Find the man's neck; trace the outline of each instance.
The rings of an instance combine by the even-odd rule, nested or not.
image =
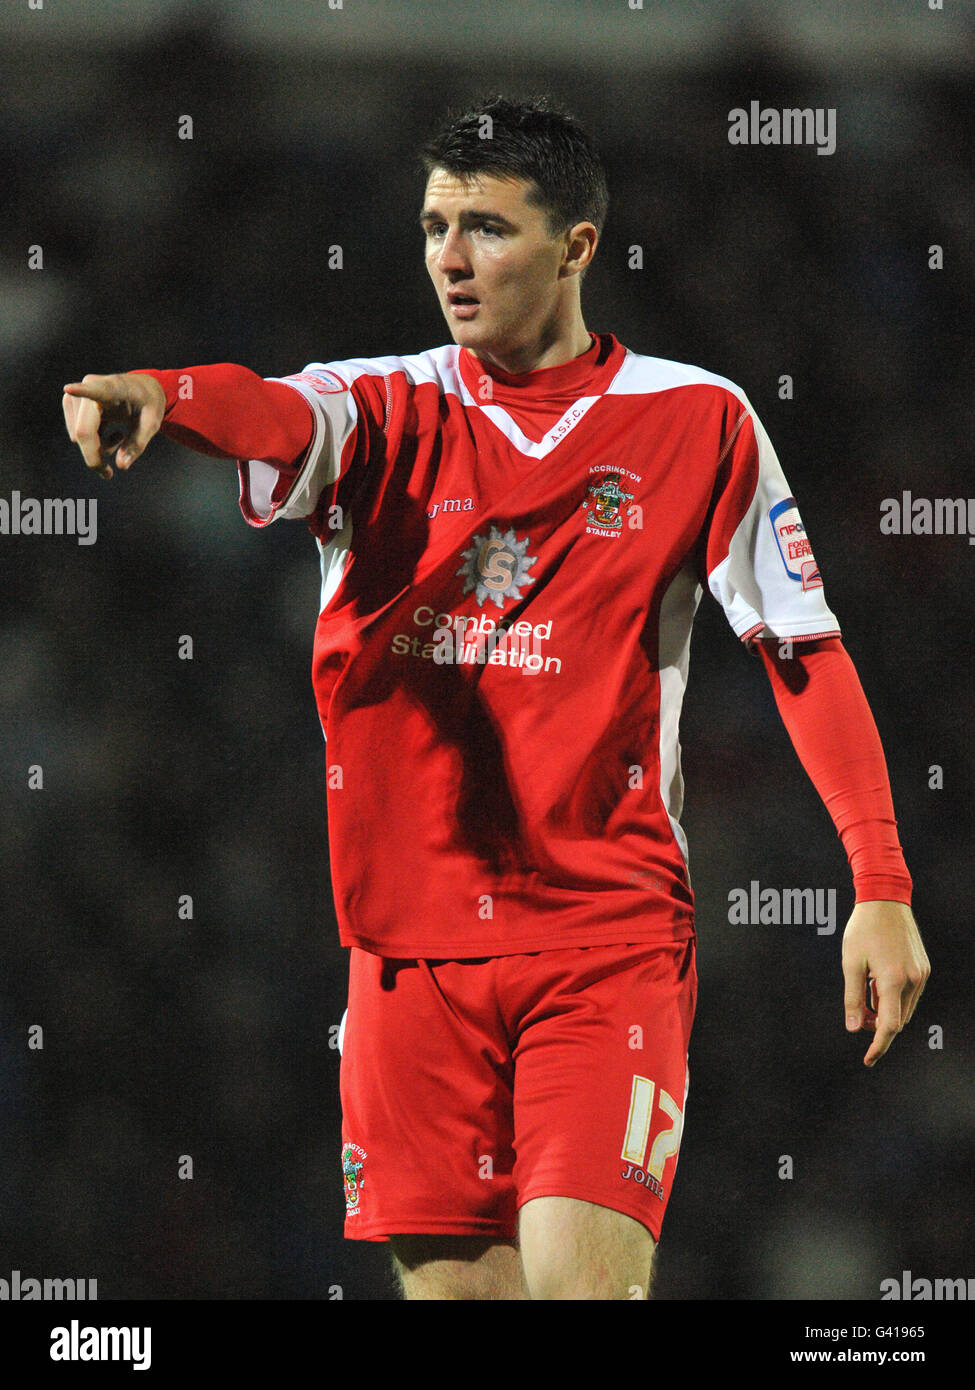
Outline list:
[[[588,351],[592,344],[592,338],[580,316],[569,333],[557,335],[549,341],[543,340],[536,344],[509,352],[484,349],[472,349],[472,353],[482,361],[511,375],[519,375],[538,370],[563,365]]]

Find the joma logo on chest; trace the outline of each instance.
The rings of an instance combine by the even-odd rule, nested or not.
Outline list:
[[[464,498],[445,498],[438,502],[433,503],[427,512],[428,518],[433,519],[441,512],[465,512],[474,510],[474,500],[471,496]]]

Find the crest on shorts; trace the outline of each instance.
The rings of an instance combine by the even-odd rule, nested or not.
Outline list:
[[[345,1191],[347,1215],[356,1214],[358,1210],[364,1181],[360,1175],[367,1155],[358,1145],[348,1143],[343,1146],[341,1159]]]
[[[464,594],[473,592],[480,607],[489,599],[502,609],[507,598],[522,599],[521,586],[533,584],[535,580],[528,575],[528,568],[536,562],[537,557],[528,557],[525,553],[530,542],[529,536],[519,541],[512,527],[503,533],[492,523],[488,536],[474,536],[470,548],[462,553],[464,563],[456,573],[465,577]]]
[[[608,472],[598,481],[593,481],[589,487],[587,497],[581,505],[589,507],[586,518],[588,524],[608,533],[621,532],[623,527],[623,519],[621,508],[625,502],[632,500],[634,494],[627,492],[620,486],[621,474],[617,472]]]

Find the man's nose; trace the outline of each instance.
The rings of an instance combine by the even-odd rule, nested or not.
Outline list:
[[[465,238],[459,230],[454,229],[447,232],[444,238],[437,260],[438,269],[444,274],[454,271],[465,271],[470,269],[467,255]]]

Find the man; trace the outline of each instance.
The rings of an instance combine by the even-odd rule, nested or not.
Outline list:
[[[320,547],[324,588],[313,657],[316,695],[327,742],[330,853],[341,940],[351,948],[349,1009],[342,1064],[343,1168],[350,1238],[388,1239],[406,1298],[643,1298],[676,1165],[687,1090],[687,1050],[695,1001],[693,900],[682,828],[678,728],[692,621],[704,584],[722,604],[735,633],[761,656],[794,745],[844,838],[858,897],[842,943],[847,1027],[875,1032],[864,1061],[873,1066],[912,1014],[930,970],[913,916],[880,742],[781,467],[748,400],[733,383],[699,369],[641,356],[584,326],[579,288],[601,234],[607,203],[604,174],[586,133],[546,103],[495,99],[450,122],[424,150],[426,264],[454,343],[416,356],[320,363],[273,382],[231,365],[89,377],[64,389],[67,425],[91,469],[129,468],[159,429],[198,450],[239,459],[242,512],[254,527],[285,517],[305,518]]]

